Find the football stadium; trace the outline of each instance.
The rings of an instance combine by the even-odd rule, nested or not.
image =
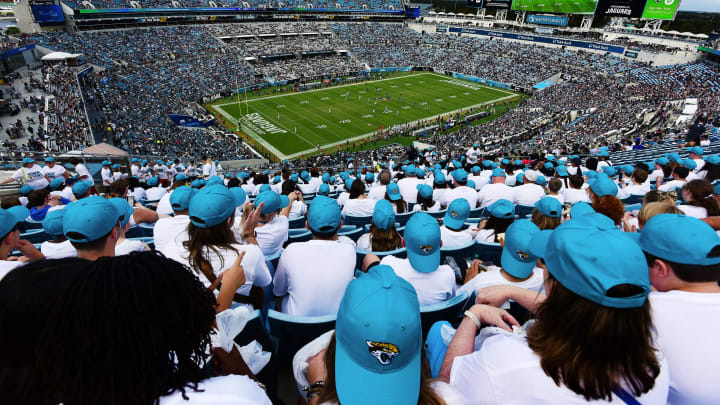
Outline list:
[[[716,404],[720,393],[720,237],[720,30],[717,12],[689,10],[703,2],[672,0],[477,0],[423,3],[393,0],[20,0],[0,7],[0,404],[319,405],[634,404]]]

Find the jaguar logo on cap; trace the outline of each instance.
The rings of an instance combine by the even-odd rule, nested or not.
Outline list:
[[[527,253],[520,250],[517,250],[517,256],[522,260],[528,260],[530,257],[531,256]]]
[[[380,364],[385,365],[389,365],[394,357],[395,357],[399,354],[399,350],[397,346],[393,344],[389,343],[376,342],[368,340],[366,340],[366,344],[368,345],[368,349],[370,354],[377,359]]]
[[[423,252],[427,254],[431,253],[433,246],[431,245],[421,245],[420,248]]]

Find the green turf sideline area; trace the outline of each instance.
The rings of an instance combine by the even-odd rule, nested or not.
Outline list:
[[[324,149],[370,136],[379,128],[430,119],[474,107],[513,99],[520,95],[508,90],[490,87],[434,73],[416,73],[407,75],[298,93],[289,93],[232,102],[225,100],[211,106],[233,124],[238,124],[242,130],[281,159],[287,159],[317,151],[317,145]]]
[[[556,13],[567,14],[579,13],[580,14],[591,14],[595,12],[599,0],[513,0],[512,10],[519,11]]]

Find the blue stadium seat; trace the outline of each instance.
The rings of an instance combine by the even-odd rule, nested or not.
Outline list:
[[[143,242],[147,244],[151,249],[152,250],[154,250],[154,239],[151,235],[150,237],[138,237],[126,238],[129,240],[134,240]]]
[[[477,241],[475,247],[475,254],[477,258],[485,262],[491,262],[499,267],[501,264],[500,260],[502,251],[502,246],[498,243],[490,243]]]
[[[479,218],[484,217],[484,216],[486,209],[484,208],[475,208],[470,211],[469,218]]]
[[[271,338],[268,334],[263,321],[263,317],[260,310],[254,310],[251,314],[244,328],[233,340],[239,345],[244,346],[249,344],[254,340],[262,346],[263,350],[274,354],[275,348]],[[270,361],[256,377],[259,381],[265,385],[268,393],[275,393],[277,384],[277,362],[271,357]]]
[[[140,237],[152,237],[153,235],[154,223],[140,223],[130,228],[125,237],[131,238]]]
[[[353,229],[349,230],[342,230],[337,234],[340,236],[345,236],[350,238],[354,241],[357,242],[357,241],[365,232],[364,228],[362,227],[353,227]]]
[[[289,228],[292,229],[298,229],[302,228],[304,229],[306,225],[306,218],[304,217],[299,217],[301,218],[297,218],[289,220]]]
[[[271,283],[263,288],[264,295],[263,296],[263,306],[262,311],[263,319],[267,317],[268,310],[274,308],[275,298],[273,291],[273,283],[271,280]],[[280,260],[281,252],[274,255],[265,257],[265,260],[272,279],[274,279],[275,273]]]
[[[303,242],[311,240],[313,236],[310,230],[304,229],[288,229],[288,243],[299,242]]]
[[[456,260],[463,259],[461,260],[466,260],[473,257],[476,252],[476,243],[477,242],[473,241],[468,244],[464,246],[455,248],[441,248],[441,262],[445,262],[444,261],[447,256],[452,257]]]
[[[622,199],[621,198],[621,202],[625,205],[628,205],[642,203],[644,198],[644,195],[630,195],[629,197]]]
[[[365,225],[369,225],[372,221],[372,216],[361,216],[363,217],[357,216],[345,215],[343,219],[343,224],[346,225],[355,225],[360,227]]]
[[[37,221],[30,219],[26,219],[23,224],[23,229],[26,231],[33,229],[41,229],[42,227],[42,221]]]
[[[430,215],[435,218],[443,218],[446,213],[447,210],[440,210],[442,211],[430,212],[426,212]]]
[[[368,254],[373,254],[377,256],[381,259],[386,256],[394,256],[402,258],[407,258],[407,252],[405,248],[400,248],[402,249],[397,249],[392,251],[380,252],[367,251],[356,249],[356,267],[361,268],[364,257]]]
[[[396,222],[400,224],[401,226],[405,226],[408,221],[410,218],[414,213],[412,212],[407,212],[409,213],[397,214],[396,215]]]
[[[290,364],[293,355],[303,346],[327,331],[334,329],[335,326],[336,314],[316,317],[302,316],[294,316],[272,310],[268,310],[268,323],[270,334],[273,338],[275,342],[276,350],[275,354],[281,365]]]
[[[463,311],[469,298],[467,293],[464,292],[448,300],[438,303],[421,307],[421,319],[424,338],[434,323],[443,320],[451,322],[456,320],[462,317]]]
[[[33,244],[38,244],[46,241],[50,239],[49,235],[46,234],[44,230],[41,228],[39,229],[32,229],[28,230],[20,235],[20,239],[26,240]]]
[[[515,214],[521,218],[525,218],[527,215],[532,214],[533,211],[535,207],[533,206],[516,205],[515,208]]]

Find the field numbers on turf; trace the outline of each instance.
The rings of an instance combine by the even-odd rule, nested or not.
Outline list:
[[[422,102],[418,103],[418,105],[422,106],[427,105],[427,102]]]
[[[394,88],[398,88],[398,86],[396,85],[392,85],[389,87]]]
[[[454,99],[457,97],[454,95],[450,95],[449,98]]]
[[[322,96],[321,101],[326,101],[330,99],[329,97],[323,97]]]
[[[359,91],[359,94],[364,94],[367,92],[365,91]]]
[[[413,84],[409,83],[405,83],[405,86],[410,86]]]
[[[327,127],[326,125],[322,124],[323,125],[319,125],[315,126],[315,128],[320,129],[326,129]]]
[[[343,120],[338,123],[343,124],[351,123],[351,120],[347,119]]]
[[[283,104],[279,105],[278,104],[276,108],[280,109],[281,108],[285,108],[287,107]]]
[[[470,95],[470,93],[466,92],[462,93],[465,95]]]
[[[367,115],[363,115],[362,118],[367,119],[369,118],[373,118],[373,115],[369,114],[365,114]]]
[[[434,100],[437,102],[441,102],[444,100],[442,98],[438,98]]]
[[[421,80],[422,81],[417,82],[421,84],[422,84],[426,83],[425,82]]]
[[[301,104],[309,104],[309,101],[308,100],[304,100],[299,103]]]
[[[410,109],[411,107],[406,105],[401,107],[401,108],[405,110]]]

